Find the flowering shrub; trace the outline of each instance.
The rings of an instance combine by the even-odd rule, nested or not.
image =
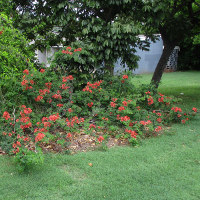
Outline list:
[[[73,75],[73,77],[79,80],[78,82],[74,82],[74,88],[79,89],[84,86],[84,85],[88,80],[92,80],[93,78],[103,74],[102,73],[102,58],[99,58],[94,55],[94,48],[92,44],[90,43],[85,42],[81,41],[75,41],[70,44],[70,46],[66,47],[61,51],[55,53],[55,55],[52,60],[51,68],[59,73],[61,71],[66,73],[67,74]]]
[[[75,90],[74,83],[77,82],[76,78],[72,75],[64,73],[59,75],[51,69],[46,68],[39,71],[24,69],[21,82],[18,84],[20,93],[21,105],[16,105],[12,104],[14,108],[4,106],[4,110],[0,111],[1,116],[0,123],[0,144],[2,149],[8,153],[15,156],[15,160],[19,163],[23,170],[34,164],[38,164],[43,161],[41,145],[47,145],[52,141],[60,145],[61,151],[63,149],[67,150],[69,144],[75,133],[82,131],[96,137],[96,143],[105,145],[108,137],[124,138],[128,140],[130,144],[137,145],[141,138],[160,134],[165,125],[174,122],[186,123],[197,112],[197,108],[193,108],[190,113],[184,112],[181,108],[174,106],[175,99],[159,93],[155,93],[148,89],[138,90],[131,85],[128,74],[115,77],[106,77],[102,80],[94,81],[89,81],[79,90]],[[72,49],[68,48],[61,53],[71,56]],[[82,50],[78,48],[72,51],[76,53]]]

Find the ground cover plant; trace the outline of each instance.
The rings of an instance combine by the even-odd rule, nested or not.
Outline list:
[[[130,78],[132,74],[124,74],[119,76],[109,77],[105,76],[103,80],[89,81],[80,85],[76,79],[65,71],[58,68],[47,68],[49,69],[31,70],[25,69],[20,83],[15,89],[21,93],[18,96],[19,102],[9,100],[8,106],[4,97],[4,108],[1,111],[1,134],[0,138],[1,144],[1,148],[7,153],[13,155],[21,170],[24,170],[32,166],[43,162],[43,158],[42,147],[48,147],[52,142],[57,145],[57,151],[69,153],[70,151],[69,146],[70,142],[76,134],[83,132],[93,137],[96,144],[100,144],[104,150],[109,137],[126,140],[134,146],[139,144],[141,139],[146,137],[159,135],[165,125],[166,126],[173,122],[179,122],[184,124],[195,115],[197,111],[196,107],[191,108],[189,112],[185,112],[179,107],[174,104],[178,100],[156,92],[151,85],[144,85],[139,88],[132,86]],[[81,54],[82,48],[74,49],[67,47],[66,50],[62,50],[62,54],[69,56],[73,54]]]
[[[7,156],[0,156],[0,199],[73,199],[153,199],[158,200],[163,199],[172,200],[189,199],[196,200],[200,198],[199,193],[199,182],[200,178],[199,163],[200,159],[199,154],[199,132],[200,128],[199,119],[199,112],[195,118],[185,124],[176,123],[170,129],[163,134],[157,137],[149,138],[144,140],[139,148],[125,147],[115,147],[106,152],[98,151],[94,151],[76,154],[71,156],[59,154],[46,154],[44,165],[37,168],[28,173],[19,174],[11,158]],[[199,76],[199,72],[177,72],[164,74],[163,81],[159,88],[159,92],[169,94],[184,99],[175,106],[183,107],[188,111],[194,106],[198,108],[200,104],[199,91],[198,91],[200,83]],[[144,75],[137,79],[132,81],[144,83],[151,80],[151,75]]]

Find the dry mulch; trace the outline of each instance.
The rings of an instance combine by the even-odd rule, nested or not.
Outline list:
[[[69,142],[70,143],[68,147],[68,148],[63,149],[61,146],[54,141],[47,144],[44,143],[40,145],[43,150],[43,152],[49,152],[58,153],[63,151],[64,150],[69,150],[71,154],[74,154],[78,152],[83,152],[95,150],[101,146],[102,145],[96,142],[96,137],[83,133],[75,133]],[[113,137],[109,137],[109,138],[106,142],[106,146],[109,148],[116,146],[122,146],[127,145],[129,144],[127,139],[121,139],[123,138],[117,139]]]
[[[81,132],[79,133],[75,133],[70,140],[67,148],[62,148],[60,144],[57,144],[57,141],[51,141],[48,143],[42,142],[44,143],[40,143],[40,146],[45,154],[49,152],[54,153],[60,153],[67,150],[71,153],[69,154],[74,154],[80,152],[92,151],[102,146],[98,143],[96,141],[96,137],[83,133],[85,132]],[[109,137],[107,141],[106,142],[106,146],[109,148],[111,148],[115,146],[124,146],[129,144],[128,140],[126,139],[121,138],[117,139],[114,137]],[[31,150],[35,150],[35,144],[32,142],[30,142],[26,147]],[[6,153],[0,148],[0,155],[5,155]],[[60,134],[66,134],[64,132]]]

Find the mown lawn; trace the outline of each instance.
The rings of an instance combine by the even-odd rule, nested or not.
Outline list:
[[[159,90],[160,92],[165,94],[166,95],[172,95],[183,99],[183,107],[189,108],[193,106],[199,107],[200,91],[200,71],[185,71],[187,72],[182,72],[164,73],[162,77],[162,80],[159,86]],[[145,74],[141,75],[137,75],[133,80],[133,83],[137,85],[141,83],[146,84],[150,83],[152,76],[152,74]]]
[[[141,146],[136,148],[128,147],[115,147],[106,152],[96,151],[71,155],[46,155],[45,164],[31,172],[23,174],[18,173],[11,159],[6,156],[0,156],[0,199],[5,200],[9,200],[14,199],[18,200],[31,199],[70,199],[79,200],[84,199],[88,200],[92,199],[99,200],[103,199],[124,200],[134,199],[141,200],[200,200],[200,123],[200,119],[199,112],[196,119],[184,125],[180,124],[173,125],[170,130],[157,137],[144,140]],[[194,106],[200,109],[200,72],[177,72],[164,74],[159,90],[163,93],[168,95],[172,95],[183,98],[182,106],[189,110]],[[152,74],[140,76],[136,81],[146,82],[150,81]],[[92,166],[88,165],[92,162]]]

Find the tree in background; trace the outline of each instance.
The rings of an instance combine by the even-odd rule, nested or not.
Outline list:
[[[200,43],[194,43],[194,42],[193,38],[186,38],[180,45],[180,47],[181,51],[179,52],[178,63],[178,70],[199,70],[200,68]]]
[[[158,87],[160,81],[167,62],[175,46],[179,46],[186,38],[191,37],[195,35],[199,32],[200,28],[200,13],[199,0],[175,0],[171,1],[167,0],[156,0],[152,1],[146,1],[146,6],[144,7],[146,10],[146,19],[147,23],[151,24],[161,35],[163,42],[164,48],[160,59],[154,73],[152,78],[152,82]]]
[[[92,44],[91,57],[96,57],[97,61],[97,65],[102,65],[103,62],[105,68],[112,73],[114,65],[118,58],[121,58],[121,62],[125,67],[125,63],[131,70],[137,66],[138,57],[134,55],[135,51],[135,47],[139,45],[141,48],[145,48],[146,42],[142,43],[137,35],[144,33],[152,37],[152,29],[144,22],[141,10],[144,4],[142,0],[89,0],[68,0],[70,1],[62,0],[58,1],[46,0],[29,1],[19,0],[12,0],[15,2],[15,6],[19,11],[18,20],[18,26],[30,39],[34,39],[37,47],[50,46],[61,44],[67,47],[72,42],[76,41],[77,38],[87,44]]]
[[[91,57],[96,57],[98,64],[103,62],[108,70],[113,73],[113,65],[118,58],[122,58],[122,65],[127,64],[130,69],[136,67],[138,59],[134,54],[136,45],[144,47],[139,39],[137,35],[141,33],[147,35],[147,38],[153,38],[153,33],[160,33],[164,44],[164,48],[160,59],[153,75],[152,81],[157,87],[160,81],[167,62],[175,46],[179,45],[188,37],[196,36],[199,31],[200,15],[200,0],[155,0],[151,1],[137,0],[75,0],[71,0],[67,1],[63,0],[58,1],[46,0],[29,1],[19,0],[14,0],[15,6],[19,12],[17,23],[28,37],[35,40],[38,47],[47,46],[52,46],[58,44],[68,45],[73,42],[78,38],[85,43],[94,45],[91,52]]]

